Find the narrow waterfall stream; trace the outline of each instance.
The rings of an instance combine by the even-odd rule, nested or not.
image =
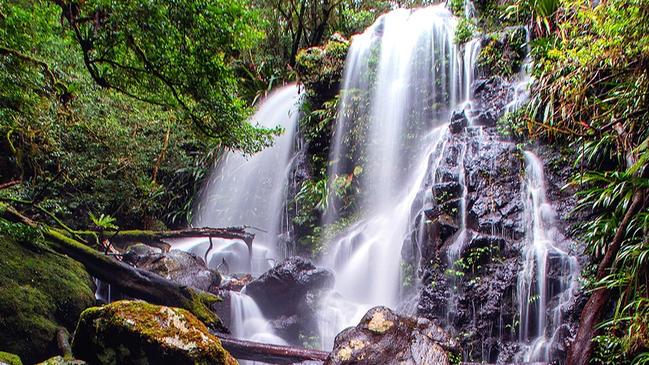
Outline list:
[[[523,251],[523,265],[518,277],[518,301],[520,316],[519,340],[523,346],[523,361],[551,361],[550,350],[555,334],[563,324],[562,314],[579,288],[580,267],[576,257],[568,252],[566,247],[560,247],[558,243],[566,241],[559,231],[556,224],[556,212],[547,199],[543,164],[533,152],[525,151],[526,176],[523,200],[525,206],[526,236]]]

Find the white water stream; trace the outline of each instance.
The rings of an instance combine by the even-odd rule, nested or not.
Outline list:
[[[329,172],[331,180],[359,164],[363,164],[360,186],[363,193],[358,214],[361,218],[330,244],[321,264],[334,270],[337,278],[334,290],[325,298],[320,315],[320,336],[323,349],[331,349],[335,335],[348,326],[355,325],[369,308],[380,304],[394,308],[401,302],[401,254],[402,244],[413,223],[412,208],[435,161],[439,162],[440,144],[445,140],[448,120],[452,110],[469,106],[470,91],[480,42],[474,39],[461,48],[454,43],[456,19],[442,4],[415,10],[400,9],[381,16],[373,26],[354,39],[348,55],[343,88],[345,92],[336,126],[331,160],[335,162]],[[356,132],[349,99],[357,95],[359,90],[371,98],[365,145],[358,162],[346,160],[350,147],[343,142],[352,140]],[[329,212],[324,223],[336,220],[336,212]]]
[[[526,234],[523,251],[523,266],[519,273],[517,286],[520,323],[519,332],[519,339],[523,347],[522,356],[524,361],[550,361],[551,348],[555,335],[562,324],[562,314],[567,308],[579,288],[580,267],[575,256],[569,253],[565,247],[560,247],[559,243],[565,244],[566,240],[561,234],[556,223],[556,212],[547,198],[542,161],[533,153],[526,150],[526,180],[522,198],[525,208]]]
[[[213,239],[213,247],[208,256],[208,267],[217,268],[226,274],[248,272],[258,275],[266,271],[279,259],[277,247],[282,209],[286,199],[287,180],[290,167],[299,108],[300,96],[297,85],[292,84],[279,89],[268,96],[251,119],[251,123],[266,127],[274,127],[278,125],[284,128],[284,133],[276,139],[273,146],[251,156],[246,156],[238,152],[227,152],[213,170],[199,197],[192,224],[195,227],[213,227],[250,226],[255,234],[252,257],[248,255],[248,248],[243,242],[237,241]],[[210,243],[204,240],[187,240],[173,247],[192,251],[203,257]]]

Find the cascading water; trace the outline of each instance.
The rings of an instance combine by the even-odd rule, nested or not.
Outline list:
[[[206,227],[248,226],[257,229],[253,247],[252,258],[248,255],[248,248],[243,242],[230,240],[213,240],[214,245],[208,257],[208,265],[228,273],[249,272],[259,274],[269,269],[278,257],[276,250],[282,210],[285,201],[288,172],[290,168],[295,129],[298,115],[300,95],[297,85],[287,85],[269,95],[252,118],[252,122],[265,127],[274,127],[278,125],[284,128],[284,133],[276,139],[273,146],[251,156],[245,156],[237,152],[229,152],[219,161],[203,189],[196,207],[192,225],[196,227]],[[177,244],[174,248],[190,250],[203,257],[209,246],[209,242],[192,240]]]
[[[331,242],[322,263],[336,272],[336,287],[324,300],[320,317],[320,336],[323,349],[331,349],[335,335],[345,327],[355,324],[370,307],[384,305],[395,308],[401,300],[401,254],[402,244],[413,223],[413,204],[421,197],[420,192],[441,150],[440,145],[445,138],[450,112],[468,101],[479,42],[473,41],[462,49],[454,43],[456,20],[442,4],[415,10],[400,9],[381,16],[373,26],[354,39],[348,55],[343,88],[343,96],[335,132],[331,159],[334,163],[329,172],[330,181],[361,166],[359,207],[355,213],[359,220]],[[324,223],[336,221],[338,212],[329,211]],[[368,98],[370,103],[359,106],[353,102],[360,96]],[[358,114],[368,116],[363,126]]]
[[[520,323],[519,332],[519,339],[524,348],[522,355],[524,361],[550,361],[551,348],[555,335],[563,324],[562,317],[579,286],[580,267],[576,257],[568,252],[566,248],[559,246],[567,241],[561,234],[555,222],[556,213],[546,196],[546,188],[542,162],[533,152],[525,151],[526,176],[523,200],[525,209],[526,232],[522,269],[519,273],[517,286]]]
[[[232,334],[235,338],[265,343],[283,345],[287,343],[275,334],[269,323],[262,313],[260,309],[253,299],[244,293],[234,292],[230,292],[230,327]]]

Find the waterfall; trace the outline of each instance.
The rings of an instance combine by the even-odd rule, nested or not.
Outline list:
[[[263,315],[260,309],[253,299],[244,293],[229,291],[230,301],[230,329],[234,338],[258,342],[279,345],[288,345],[285,341],[275,334],[267,319]],[[238,364],[245,365],[263,364],[258,362],[240,360]]]
[[[196,227],[213,227],[246,226],[252,227],[256,234],[251,257],[245,244],[238,241],[214,239],[207,264],[212,268],[217,268],[226,273],[251,272],[258,275],[270,268],[273,260],[278,258],[277,247],[279,230],[286,194],[287,184],[299,108],[300,96],[297,85],[292,84],[279,89],[268,96],[251,119],[251,123],[266,127],[281,126],[284,130],[283,134],[275,139],[273,146],[251,156],[246,156],[238,152],[227,152],[220,160],[212,171],[199,197],[195,210],[192,225]],[[173,247],[192,251],[203,257],[210,243],[203,240],[188,240]]]
[[[358,204],[353,212],[336,212],[336,203],[326,215],[323,223],[328,224],[345,215],[359,217],[355,222],[329,244],[321,264],[334,270],[337,279],[334,290],[323,300],[319,326],[323,349],[331,349],[335,335],[344,328],[356,324],[369,307],[384,305],[395,308],[401,301],[401,246],[413,225],[413,208],[422,198],[422,189],[439,163],[451,110],[469,105],[470,91],[480,41],[475,40],[460,48],[454,42],[456,19],[442,4],[415,10],[398,9],[384,15],[362,34],[354,37],[347,59],[341,102],[332,143],[331,166],[328,173],[331,182],[341,175],[348,175],[361,166],[360,192],[356,197]],[[336,202],[333,193],[330,200]]]
[[[522,355],[524,361],[551,361],[550,352],[554,337],[563,323],[562,316],[579,288],[578,280],[580,273],[580,267],[575,256],[571,254],[559,244],[567,241],[561,234],[556,224],[556,212],[547,198],[542,162],[533,152],[525,151],[526,176],[523,200],[525,209],[526,235],[522,252],[523,263],[517,282],[519,317],[519,339],[524,348]]]

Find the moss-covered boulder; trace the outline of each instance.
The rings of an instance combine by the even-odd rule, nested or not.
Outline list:
[[[81,264],[67,257],[53,252],[34,242],[19,243],[16,239],[0,235],[0,311],[0,348],[18,355],[27,363],[35,363],[46,359],[59,353],[56,343],[56,329],[63,326],[72,332],[82,311],[95,304],[94,285],[90,276]]]
[[[337,33],[330,37],[329,41],[324,46],[308,48],[299,52],[296,58],[296,69],[309,97],[319,101],[330,100],[338,93],[339,85],[343,75],[345,61],[349,46],[349,41]]]
[[[21,365],[23,364],[19,356],[9,353],[0,351],[0,365]]]
[[[38,364],[36,365],[84,365],[88,364],[85,361],[73,359],[68,359],[64,357],[60,356],[56,356]]]
[[[223,348],[219,339],[210,333],[205,325],[189,312],[183,309],[154,305],[139,301],[118,301],[102,307],[90,308],[83,312],[74,335],[72,346],[75,357],[96,365],[139,364],[174,364],[178,365],[191,364],[211,365],[230,364],[237,364],[236,360]]]

